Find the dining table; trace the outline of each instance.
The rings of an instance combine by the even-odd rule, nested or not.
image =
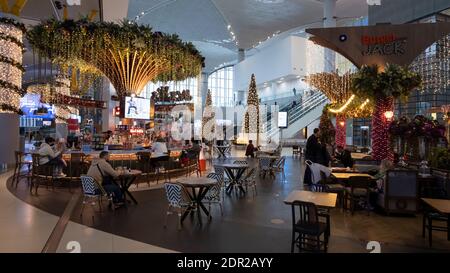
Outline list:
[[[351,157],[356,160],[362,160],[366,158],[370,157],[370,155],[365,153],[351,153]]]
[[[295,201],[308,202],[314,203],[317,207],[328,208],[333,208],[336,206],[337,194],[335,193],[316,192],[300,190],[295,190],[290,192],[288,196],[285,198],[284,203],[288,205],[292,205]]]
[[[136,204],[138,204],[137,200],[134,197],[130,192],[129,189],[130,187],[134,182],[142,173],[143,172],[139,170],[123,169],[119,169],[117,170],[119,174],[118,179],[120,184],[119,185],[126,200],[127,196]],[[125,204],[127,203],[126,201]]]
[[[214,145],[214,146],[218,152],[218,158],[223,158],[221,157],[225,158],[227,157],[226,154],[227,151],[230,147],[230,145]]]
[[[447,219],[447,240],[450,241],[450,200],[444,199],[423,198],[420,199],[427,205],[436,211],[437,211],[441,214],[446,215]]]
[[[218,166],[223,167],[228,177],[230,182],[227,186],[226,191],[227,194],[231,194],[233,187],[238,186],[239,190],[243,193],[245,194],[246,193],[243,186],[242,185],[242,177],[245,172],[249,167],[248,164],[226,163],[222,163],[224,164],[215,164],[215,166]]]
[[[216,179],[205,177],[198,177],[194,178],[188,177],[183,177],[185,178],[180,178],[177,182],[183,185],[187,189],[191,189],[186,191],[191,201],[193,202],[194,206],[189,207],[182,216],[181,221],[183,222],[186,217],[190,212],[194,212],[194,209],[197,208],[199,212],[202,211],[206,214],[204,215],[211,217],[210,213],[204,205],[202,201],[207,193],[209,189],[217,183]]]

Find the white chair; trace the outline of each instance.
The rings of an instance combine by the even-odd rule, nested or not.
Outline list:
[[[256,181],[257,179],[256,174],[257,176],[256,168],[252,168],[248,173],[245,178],[242,179],[242,185],[245,186],[247,192],[248,188],[248,187],[252,187],[254,195],[257,195]]]
[[[264,178],[265,177],[268,171],[270,174],[271,169],[271,165],[272,159],[270,158],[265,157],[261,157],[260,159],[259,157],[259,173],[260,177],[262,174]]]
[[[87,176],[81,176],[81,181],[83,193],[83,197],[82,206],[80,214],[80,217],[82,217],[85,206],[89,199],[92,206],[96,206],[96,201],[98,201],[100,211],[102,211],[102,200],[104,196],[108,200],[111,207],[114,210],[113,200],[112,195],[107,193],[104,189],[93,177]]]
[[[278,159],[277,160],[273,166],[271,166],[271,171],[276,174],[277,173],[282,173],[282,178],[284,182],[285,178],[285,169],[284,171],[285,161],[286,160],[285,156],[283,156]]]
[[[218,182],[210,188],[206,194],[204,198],[204,203],[207,203],[209,206],[208,210],[210,211],[211,209],[211,204],[218,204],[220,208],[221,214],[223,217],[223,195],[222,191],[223,181],[224,183],[223,175],[215,173],[211,173],[206,176],[209,178],[215,179]],[[211,214],[210,212],[210,216],[211,218]]]
[[[169,204],[165,219],[164,228],[167,228],[167,223],[168,215],[171,215],[175,211],[178,215],[178,229],[181,230],[181,219],[182,213],[194,205],[190,198],[184,186],[178,183],[173,183],[169,182],[164,184],[164,187],[166,192],[166,196]]]

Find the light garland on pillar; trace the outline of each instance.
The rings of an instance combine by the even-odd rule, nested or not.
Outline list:
[[[7,113],[20,113],[20,98],[25,93],[22,87],[22,76],[24,69],[22,66],[22,59],[24,47],[22,41],[25,29],[25,27],[21,24],[12,19],[6,18],[0,18],[0,112]]]
[[[256,134],[257,140],[256,138],[256,142],[257,146],[259,141],[260,125],[259,100],[256,85],[255,75],[252,73],[247,100],[247,105],[248,109],[245,115],[244,125],[245,133]]]
[[[210,122],[210,121],[215,119],[215,113],[213,109],[212,108],[212,98],[211,91],[208,89],[206,100],[205,107],[202,119],[202,136],[206,139],[213,139],[214,134],[215,130],[215,124],[214,122],[214,126],[212,126],[211,130],[206,130],[209,129],[204,126]]]

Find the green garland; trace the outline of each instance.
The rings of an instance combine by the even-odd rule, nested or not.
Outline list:
[[[0,62],[6,63],[22,71],[23,74],[26,71],[22,64],[20,62],[16,62],[16,61],[10,58],[6,57],[2,55],[0,55]]]
[[[26,26],[23,24],[11,18],[3,17],[1,17],[0,20],[0,24],[9,24],[14,26],[19,29],[24,33],[28,32],[27,31]]]
[[[19,87],[9,82],[8,82],[1,80],[0,81],[0,87],[4,88],[9,89],[22,96],[24,96],[26,94],[26,90],[22,89],[24,88],[19,88]]]
[[[368,98],[372,101],[382,98],[382,99],[390,97],[399,98],[406,100],[413,89],[422,87],[422,79],[420,75],[401,66],[392,64],[387,64],[384,71],[379,72],[380,68],[376,65],[370,66],[363,66],[355,75],[352,82],[352,89],[355,95],[361,98]]]
[[[23,115],[23,111],[20,109],[18,109],[10,105],[6,104],[0,104],[0,109],[3,111],[7,111],[15,113],[19,115]]]
[[[13,43],[17,45],[22,48],[22,50],[24,49],[24,45],[21,41],[14,37],[0,33],[0,39],[1,39],[12,42]]]

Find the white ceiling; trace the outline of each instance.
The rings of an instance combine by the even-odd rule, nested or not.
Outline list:
[[[300,26],[323,21],[323,2],[316,0],[195,0],[129,0],[128,19],[134,19],[139,16],[138,23],[151,25],[154,29],[165,32],[179,34],[182,39],[191,41],[198,47],[202,43],[201,51],[206,58],[206,70],[211,70],[222,63],[217,60],[231,61],[237,59],[237,48],[249,49],[276,33],[281,33]],[[366,0],[338,0],[336,15],[338,19],[367,16],[368,8]],[[236,37],[237,46],[230,33],[227,27],[229,24]],[[214,52],[210,52],[208,48],[203,45],[206,43],[214,44]],[[219,56],[218,45],[223,50],[223,56]],[[235,53],[231,56],[230,51]],[[228,55],[232,59],[227,59]]]

